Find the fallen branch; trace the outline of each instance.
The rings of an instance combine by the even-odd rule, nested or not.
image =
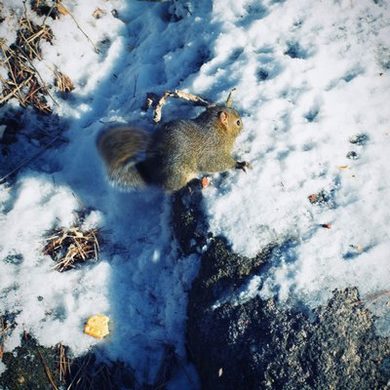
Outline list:
[[[159,123],[161,119],[162,113],[162,108],[170,97],[182,99],[196,104],[200,106],[209,107],[215,105],[215,104],[203,98],[193,94],[185,92],[181,90],[176,90],[172,91],[166,91],[160,99],[156,102],[157,96],[154,94],[148,93],[145,106],[146,108],[153,107],[154,109],[153,120],[155,123]]]

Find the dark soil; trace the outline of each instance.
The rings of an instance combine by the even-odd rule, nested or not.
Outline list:
[[[136,387],[133,372],[121,362],[105,362],[98,359],[99,354],[92,351],[83,356],[77,358],[73,358],[68,355],[69,369],[60,378],[59,365],[60,358],[58,346],[47,348],[38,344],[33,337],[26,335],[22,338],[21,346],[16,348],[13,352],[7,352],[3,354],[2,362],[7,366],[7,370],[0,376],[0,390],[23,390],[54,389],[55,387],[59,389],[72,389],[83,390],[92,389],[101,390],[124,389],[134,389],[140,386]]]

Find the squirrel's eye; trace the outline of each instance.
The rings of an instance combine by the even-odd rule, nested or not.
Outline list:
[[[240,126],[241,124],[240,120],[237,120],[236,122],[237,126]]]

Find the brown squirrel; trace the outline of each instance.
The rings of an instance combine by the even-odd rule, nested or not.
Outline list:
[[[227,104],[220,106],[210,106],[195,119],[173,121],[161,126],[152,134],[133,127],[120,127],[108,129],[102,132],[97,139],[97,146],[106,167],[109,179],[113,184],[126,188],[138,188],[148,185],[155,185],[169,192],[178,190],[200,174],[226,171],[235,168],[244,170],[251,165],[246,162],[235,161],[231,155],[234,142],[243,127],[242,120],[238,112]]]

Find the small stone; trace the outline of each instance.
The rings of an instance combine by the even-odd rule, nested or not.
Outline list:
[[[257,76],[258,80],[262,81],[266,80],[269,76],[269,73],[264,69],[259,69],[257,73]]]
[[[310,202],[310,203],[315,204],[318,199],[318,195],[316,194],[312,194],[308,196],[308,198]]]
[[[351,137],[349,140],[350,143],[358,145],[365,145],[369,141],[369,137],[367,134],[363,133],[359,134],[357,134]]]
[[[347,153],[346,157],[349,159],[353,160],[357,160],[359,158],[358,154],[354,151],[351,151]]]
[[[331,228],[331,224],[329,223],[323,223],[325,224],[321,224],[321,227],[328,229],[330,229]]]

